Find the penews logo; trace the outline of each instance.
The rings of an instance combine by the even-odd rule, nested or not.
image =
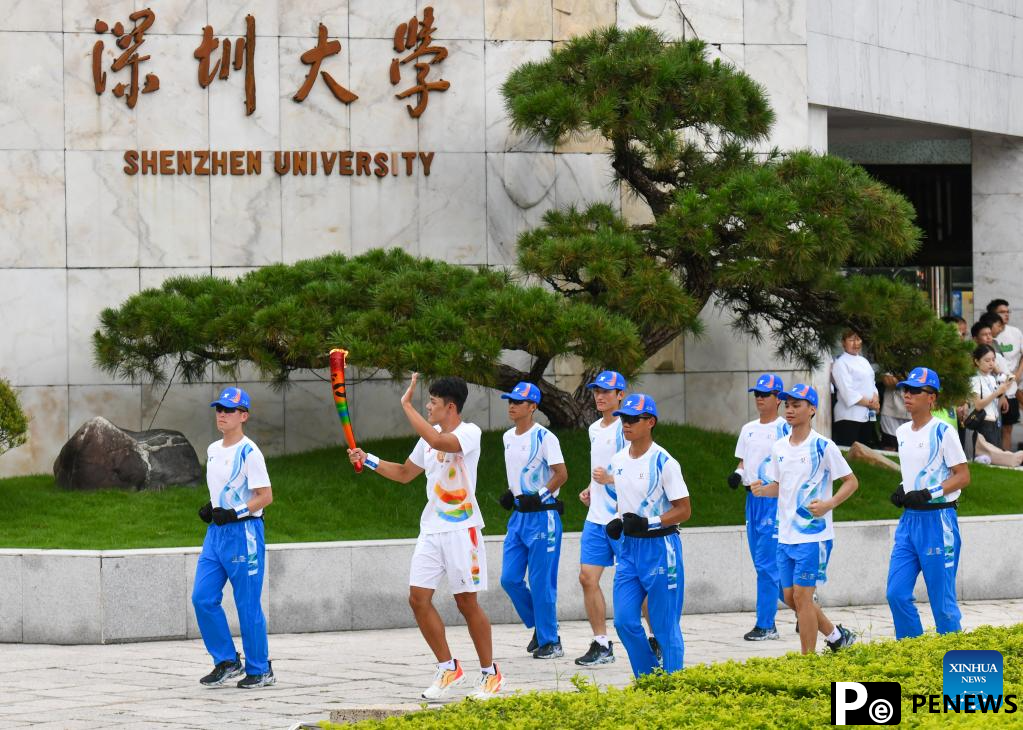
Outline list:
[[[836,725],[898,725],[901,721],[901,685],[897,682],[831,682],[831,724]]]
[[[944,655],[942,666],[942,695],[913,695],[911,699],[913,713],[921,712],[953,714],[1011,714],[1017,711],[1017,696],[1013,694],[1003,695],[1003,655],[997,650],[950,650]]]

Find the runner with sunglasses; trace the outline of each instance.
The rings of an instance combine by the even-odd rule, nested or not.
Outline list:
[[[813,600],[816,585],[827,580],[826,572],[834,540],[833,510],[856,491],[859,483],[835,443],[812,429],[811,422],[818,406],[818,394],[810,385],[798,384],[778,395],[785,404],[785,419],[791,428],[791,433],[775,442],[771,450],[771,460],[765,470],[768,481],[755,480],[750,486],[753,495],[778,497],[779,541],[777,554],[779,577],[785,602],[797,615],[802,654],[816,651],[817,632],[824,634],[829,649],[837,651],[854,643],[855,635],[840,625],[835,626]],[[833,483],[841,479],[841,488],[833,494]]]
[[[526,650],[536,659],[550,659],[564,656],[557,625],[557,577],[561,548],[563,503],[557,499],[558,490],[567,480],[568,473],[557,437],[532,419],[541,399],[540,389],[532,383],[519,382],[512,391],[501,395],[508,403],[508,416],[515,425],[503,435],[505,461],[509,489],[499,498],[503,508],[514,511],[510,518],[504,543],[501,583],[526,627],[535,629]]]
[[[919,613],[914,604],[913,593],[918,574],[923,574],[938,634],[960,631],[961,614],[957,602],[955,584],[961,545],[956,513],[957,499],[970,480],[966,457],[955,429],[932,416],[941,382],[936,372],[924,367],[917,367],[899,384],[911,421],[899,427],[897,434],[902,483],[890,498],[894,505],[904,509],[896,530],[887,583],[887,598],[893,617],[897,639],[919,636],[923,631]]]
[[[784,391],[783,381],[777,374],[767,373],[761,375],[749,392],[753,393],[759,418],[748,423],[741,429],[734,455],[740,460],[737,468],[728,478],[728,484],[733,490],[744,484],[747,492],[745,507],[746,528],[750,552],[757,576],[756,601],[756,622],[754,628],[742,637],[748,641],[778,640],[779,636],[775,623],[778,602],[784,599],[779,583],[777,559],[778,539],[777,498],[753,495],[749,485],[754,482],[769,483],[766,470],[771,458],[771,449],[775,442],[790,433],[791,429],[785,419],[778,416],[779,394]]]
[[[684,645],[680,625],[683,604],[684,582],[682,550],[677,526],[691,517],[689,493],[678,462],[662,447],[653,441],[652,431],[657,422],[658,413],[655,401],[649,395],[639,393],[628,396],[614,414],[621,418],[623,433],[629,445],[611,459],[611,472],[617,494],[617,517],[606,525],[606,533],[618,543],[613,596],[615,628],[627,652],[634,675],[638,677],[655,671],[659,665],[641,622],[641,605],[647,599],[650,626],[661,647],[664,672],[678,671],[683,667]]]
[[[197,564],[192,599],[198,625],[204,643],[215,664],[214,669],[199,681],[206,687],[221,686],[244,672],[245,676],[237,684],[238,688],[250,689],[273,685],[276,681],[268,656],[267,624],[260,603],[265,567],[265,549],[263,509],[273,501],[271,485],[263,455],[254,442],[243,434],[243,426],[249,418],[250,397],[243,389],[227,386],[210,406],[216,409],[216,426],[224,438],[210,445],[207,454],[207,481],[210,499],[199,511],[200,518],[209,525]],[[231,583],[238,614],[244,654],[244,666],[235,646],[221,602],[226,581]]]

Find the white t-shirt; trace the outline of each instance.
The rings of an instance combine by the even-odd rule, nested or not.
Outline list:
[[[743,484],[749,485],[758,480],[765,483],[770,483],[765,471],[771,456],[771,448],[776,441],[790,433],[791,427],[783,418],[779,417],[767,424],[763,424],[758,419],[745,424],[740,432],[735,451],[735,457],[743,461]]]
[[[919,431],[914,431],[911,423],[904,424],[897,430],[898,450],[903,482],[903,489],[906,493],[920,489],[934,489],[951,475],[951,467],[967,462],[957,431],[938,419],[933,418]],[[946,495],[939,495],[930,501],[937,503],[954,501],[960,496],[960,489]]]
[[[671,501],[688,497],[689,493],[678,462],[664,449],[654,442],[645,454],[635,459],[630,456],[628,448],[623,449],[614,455],[611,461],[611,473],[615,481],[614,486],[618,496],[618,517],[630,512],[644,517],[661,516],[672,507]]]
[[[427,503],[421,516],[420,527],[421,534],[434,534],[475,527],[483,528],[484,524],[475,493],[480,452],[481,429],[473,423],[463,422],[451,432],[458,440],[462,450],[455,453],[436,451],[420,438],[409,457],[410,461],[425,470],[427,481]],[[440,427],[436,424],[435,429],[440,432]]]
[[[1016,372],[1011,366],[1008,360],[998,351],[998,347],[996,342],[996,351],[995,355],[996,361],[996,371],[1003,376]],[[1009,398],[1014,398],[1018,388],[1017,382],[1012,381],[1009,387],[1005,392],[1005,396]],[[996,384],[1002,382],[996,376]]]
[[[514,426],[503,435],[506,470],[509,487],[515,496],[526,494],[535,494],[551,480],[552,466],[565,463],[557,436],[541,425],[534,423],[530,429],[521,435],[516,435]],[[554,501],[551,497],[548,502]]]
[[[811,429],[809,436],[797,446],[791,445],[791,434],[777,441],[772,448],[772,459],[766,470],[771,480],[779,483],[778,511],[779,531],[779,542],[783,544],[801,544],[834,539],[833,517],[831,510],[822,517],[814,517],[806,507],[815,499],[822,500],[830,499],[833,493],[832,482],[852,473],[840,450],[832,441]]]
[[[1007,360],[1012,373],[1014,373],[1020,362],[1021,354],[1021,348],[1023,348],[1023,331],[1016,327],[1011,325],[1005,325],[1004,329],[996,339],[998,348]]]
[[[604,427],[600,418],[588,427],[591,454],[590,473],[598,467],[603,467],[610,473],[612,457],[619,451],[627,446],[623,433],[621,419],[615,418],[611,425]],[[617,510],[617,492],[614,484],[605,485],[594,482],[592,477],[589,485],[590,495],[590,504],[586,520],[604,526],[615,517]]]
[[[263,488],[271,486],[263,454],[252,440],[244,436],[239,442],[229,447],[223,447],[223,440],[212,443],[208,448],[206,476],[211,502],[214,508],[237,509],[242,507],[252,498],[254,489]],[[260,509],[250,515],[259,517],[264,512]]]
[[[998,387],[994,376],[990,374],[982,374],[978,372],[970,379],[971,390],[974,395],[981,398],[990,396]],[[985,416],[985,420],[990,421],[997,421],[999,417],[999,398],[993,398],[984,408]]]
[[[868,421],[868,409],[864,406],[855,404],[862,398],[871,398],[878,393],[875,383],[875,374],[869,362],[863,356],[844,353],[832,365],[832,379],[836,387],[837,395],[834,411],[834,420],[864,422]]]

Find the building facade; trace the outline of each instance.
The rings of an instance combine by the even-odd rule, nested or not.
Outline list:
[[[513,262],[516,237],[552,208],[603,200],[638,222],[648,213],[611,186],[610,168],[600,139],[573,139],[553,148],[511,133],[498,88],[519,63],[545,58],[560,41],[596,27],[650,25],[672,37],[700,37],[712,52],[765,85],[777,115],[770,145],[826,151],[833,136],[837,152],[866,163],[907,154],[969,161],[972,172],[972,281],[977,301],[1011,295],[1021,270],[1018,237],[1023,209],[1023,21],[1014,2],[938,0],[535,0],[158,0],[3,0],[0,14],[0,375],[16,386],[31,422],[29,443],[0,457],[0,475],[49,471],[62,444],[89,416],[102,415],[126,429],[164,427],[182,430],[199,450],[215,436],[208,405],[220,383],[154,385],[118,381],[94,367],[91,340],[100,311],[178,274],[233,276],[266,264],[393,246],[462,265],[507,266]],[[768,368],[826,386],[826,372],[807,375],[776,361],[769,346],[733,336],[727,314],[707,306],[705,337],[676,342],[650,361],[636,386],[656,396],[666,418],[732,431],[754,414],[745,390],[754,374]],[[253,436],[268,453],[294,452],[341,442],[328,384],[322,374],[299,374],[289,388],[277,392],[248,372],[238,380],[254,397]],[[352,371],[349,395],[357,435],[363,438],[405,432],[397,403],[404,385]],[[466,415],[486,429],[505,426],[505,409],[494,393],[474,388]],[[417,84],[415,63],[427,58],[425,82],[449,83],[395,98]],[[570,385],[579,375],[569,362],[556,364],[548,376]],[[426,42],[414,26],[425,19],[432,6],[435,31]],[[445,48],[446,59],[429,50],[419,59],[402,60],[424,46]],[[410,48],[394,50],[400,27]]]

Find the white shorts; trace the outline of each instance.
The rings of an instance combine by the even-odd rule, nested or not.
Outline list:
[[[410,567],[410,586],[435,589],[439,586],[442,577],[446,576],[450,591],[454,594],[487,590],[486,554],[481,532],[478,526],[440,533],[419,534]]]

